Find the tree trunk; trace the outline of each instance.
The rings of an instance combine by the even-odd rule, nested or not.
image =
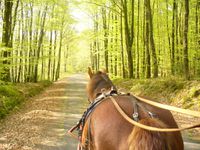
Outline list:
[[[37,82],[38,80],[38,67],[39,63],[40,53],[43,41],[44,33],[44,27],[46,19],[47,7],[46,5],[45,8],[45,9],[43,13],[42,17],[41,21],[42,19],[40,34],[38,44],[38,48],[36,54],[36,60],[35,69],[34,82]]]
[[[156,52],[154,40],[153,24],[152,14],[151,11],[150,0],[147,0],[147,11],[150,11],[148,12],[149,18],[148,16],[149,20],[148,18],[149,24],[149,30],[150,42],[152,54],[153,72],[153,76],[154,78],[158,77],[158,65]]]
[[[125,78],[125,71],[124,56],[124,46],[123,31],[123,18],[122,14],[123,16],[122,11],[121,9],[120,20],[120,31],[121,45],[121,56],[122,70],[122,77]]]
[[[103,30],[104,34],[104,52],[105,50],[104,55],[105,65],[105,69],[108,71],[109,70],[108,65],[108,35],[109,31],[107,30],[109,30],[108,26],[109,28],[107,21],[108,17],[107,19],[106,13],[106,9],[104,8],[102,8],[102,14],[103,26],[104,32]]]
[[[185,10],[184,25],[184,30],[183,43],[184,59],[184,67],[185,79],[189,80],[190,78],[189,71],[189,67],[188,52],[188,27],[189,11],[189,0],[185,0]]]
[[[171,74],[174,75],[175,75],[175,18],[177,6],[176,5],[176,0],[173,0],[173,8],[172,23],[172,41],[171,52],[170,56],[171,54]]]
[[[56,80],[55,79],[56,65],[56,55],[57,41],[57,33],[58,32],[54,31],[55,39],[54,37],[54,42],[53,55],[53,61],[52,74],[52,81]]]
[[[197,66],[196,72],[196,76],[198,76],[199,78],[200,74],[200,36],[199,38],[200,30],[200,1],[198,0],[196,2],[195,18],[195,32],[196,36],[195,34],[196,39],[195,44],[196,42],[195,46],[196,45],[195,47],[196,51],[195,55],[196,59],[195,61],[197,65],[196,68]]]
[[[170,39],[170,32],[169,32],[169,19],[168,18],[169,18],[169,13],[168,13],[169,12],[169,4],[168,4],[169,3],[168,0],[166,0],[166,29],[167,29],[168,48],[169,47],[170,59],[171,59],[171,52],[172,50],[171,50],[171,39]],[[172,70],[171,70],[171,73],[172,73]],[[171,63],[171,64],[173,64]],[[171,65],[172,66],[172,65]]]
[[[121,0],[123,8],[124,14],[124,23],[125,33],[126,47],[128,59],[128,66],[129,74],[129,78],[133,78],[133,62],[132,49],[134,34],[134,27],[133,29],[134,25],[134,0],[131,0],[131,11],[130,26],[128,22],[129,22],[127,2],[127,0]]]
[[[11,47],[14,47],[12,46],[13,44],[13,38],[14,36],[13,35],[16,23],[17,17],[17,13],[19,4],[19,0],[16,1],[16,7],[15,5],[13,20],[11,34]],[[15,65],[17,65],[13,62],[15,62],[15,58],[13,57],[12,58],[12,64],[11,62],[12,66],[11,71],[12,72],[10,76],[11,77],[11,81],[14,82],[15,82],[15,75],[14,70],[15,72]],[[13,50],[11,55],[13,56],[14,52],[16,51],[14,50]]]
[[[5,0],[4,3],[5,10],[4,11],[3,24],[2,41],[2,45],[6,48],[11,48],[12,46],[11,40],[12,30],[12,11],[13,1],[11,0]],[[10,51],[6,49],[6,50],[3,51],[3,56],[4,60],[3,62],[4,66],[3,68],[4,72],[1,74],[2,80],[6,81],[10,81],[10,72],[9,67],[10,61],[8,59],[10,56]]]
[[[34,65],[33,67],[34,62],[33,53],[34,53],[33,48],[34,50],[33,45],[33,5],[31,2],[30,9],[30,14],[31,16],[29,24],[29,67],[28,76],[28,80],[26,81],[31,82],[33,81],[33,73]]]
[[[114,73],[116,77],[118,74],[118,70],[117,72],[118,68],[118,17],[115,13],[115,47],[114,62]]]
[[[139,75],[140,71],[140,56],[139,49],[140,51],[139,42],[139,37],[140,31],[139,33],[140,27],[139,29],[140,18],[139,20],[140,16],[140,0],[138,0],[138,11],[137,9],[138,12],[137,17],[138,15],[137,22],[137,65],[136,74],[136,78],[140,78],[140,73]]]
[[[145,42],[146,50],[146,78],[150,78],[151,76],[151,65],[150,58],[150,54],[149,45],[150,47],[149,41],[150,37],[149,36],[149,32],[150,28],[149,30],[150,24],[149,26],[150,22],[150,18],[148,17],[150,17],[148,5],[148,0],[146,0],[144,1],[145,9],[146,17],[145,15],[146,21],[146,38],[145,36],[146,40]]]
[[[61,29],[60,33],[60,37],[59,50],[58,59],[56,73],[56,81],[60,76],[60,72],[61,58],[62,45],[63,33],[63,29]],[[63,28],[63,25],[62,26]]]
[[[146,61],[146,31],[145,33],[146,29],[145,27],[146,23],[146,8],[144,4],[143,9],[143,17],[142,30],[142,34],[143,38],[142,36],[143,42],[142,40],[143,44],[143,51],[142,66],[142,77],[146,77],[146,68],[147,68],[146,64],[147,66]]]
[[[50,31],[50,35],[49,48],[49,52],[48,56],[49,54],[48,67],[48,74],[47,72],[48,76],[48,80],[52,79],[51,78],[51,62],[52,54],[52,50],[53,36],[53,31]]]

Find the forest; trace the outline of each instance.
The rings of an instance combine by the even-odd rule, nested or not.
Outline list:
[[[199,53],[200,47],[200,21],[199,23],[200,15],[200,2],[197,0],[151,0],[138,1],[132,0],[124,0],[118,1],[113,0],[109,1],[106,1],[103,6],[99,7],[93,12],[94,24],[94,39],[91,43],[91,55],[93,67],[98,70],[102,64],[110,72],[116,76],[118,75],[127,78],[152,78],[172,76],[181,77],[187,79],[199,77],[200,69],[199,65],[200,58]]]
[[[200,0],[0,0],[0,149],[18,149],[22,150],[51,149],[76,149],[77,140],[67,135],[67,130],[77,123],[82,114],[88,107],[88,94],[86,88],[89,80],[88,67],[92,68],[91,73],[102,69],[106,71],[119,93],[127,92],[151,100],[181,108],[200,111]],[[200,150],[200,129],[181,132],[185,143],[185,150]],[[183,127],[200,122],[199,118],[180,114],[171,111],[179,127]]]
[[[76,70],[85,70],[86,65],[91,65],[96,71],[103,67],[111,74],[115,76],[120,76],[124,78],[151,78],[175,76],[186,79],[190,79],[199,78],[200,74],[200,0],[103,0],[94,0],[84,1],[78,0],[74,1],[50,0],[5,0],[0,2],[0,39],[1,43],[0,50],[0,72],[2,81],[19,82],[36,82],[39,80],[49,80],[53,81],[57,80],[62,72],[66,72],[72,68],[80,68]],[[79,8],[89,16],[89,27],[85,30],[79,33],[73,25],[77,23],[72,14],[73,7]],[[76,59],[73,63],[74,57],[79,53],[78,58],[83,54],[88,54],[83,59]],[[84,61],[77,65],[77,61]],[[87,46],[81,46],[82,43]]]

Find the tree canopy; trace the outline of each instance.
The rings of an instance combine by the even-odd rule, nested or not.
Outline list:
[[[127,78],[152,78],[173,76],[182,77],[186,79],[195,78],[199,78],[200,74],[200,6],[199,0],[133,0],[84,0],[86,1],[74,0],[70,1],[66,0],[5,0],[0,2],[0,7],[2,11],[0,13],[0,79],[5,81],[18,82],[35,82],[46,79],[54,81],[58,79],[62,72],[73,71],[84,71],[90,64],[95,71],[104,68],[112,75]]]

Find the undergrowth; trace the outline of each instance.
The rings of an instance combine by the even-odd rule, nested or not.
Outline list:
[[[40,93],[43,89],[51,84],[51,82],[47,81],[40,81],[42,82],[34,83],[20,83],[16,84],[12,83],[1,83],[0,88],[0,119],[4,118],[7,114],[15,108],[17,108],[22,102],[30,97],[34,96]]]
[[[116,85],[120,88],[123,88],[130,92],[134,94],[143,96],[148,97],[157,101],[165,103],[170,103],[179,107],[192,109],[195,110],[200,110],[200,82],[195,80],[191,81],[187,81],[177,78],[171,78],[163,79],[165,78],[149,79],[124,79],[118,78],[113,80]]]

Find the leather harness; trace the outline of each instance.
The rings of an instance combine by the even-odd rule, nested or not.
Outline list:
[[[119,93],[113,88],[111,88],[111,90],[107,92],[104,90],[101,91],[103,92],[98,94],[99,96],[91,103],[87,109],[83,114],[81,118],[76,125],[71,128],[71,129],[67,132],[72,134],[72,133],[76,128],[78,131],[78,137],[79,143],[77,149],[78,150],[86,150],[90,147],[89,146],[91,140],[90,123],[90,119],[89,117],[90,115],[98,105],[102,102],[108,97],[120,95],[121,96],[125,96],[130,95],[131,97],[130,93],[125,94]],[[134,98],[133,105],[134,111],[132,117],[133,120],[138,122],[139,120],[139,118],[138,107],[142,107],[149,115],[149,116],[153,118],[157,116],[156,115],[149,111],[143,106],[142,106],[136,101],[138,100],[133,97]],[[85,143],[82,143],[82,136],[84,127],[87,119],[89,119],[88,128],[87,139]]]

